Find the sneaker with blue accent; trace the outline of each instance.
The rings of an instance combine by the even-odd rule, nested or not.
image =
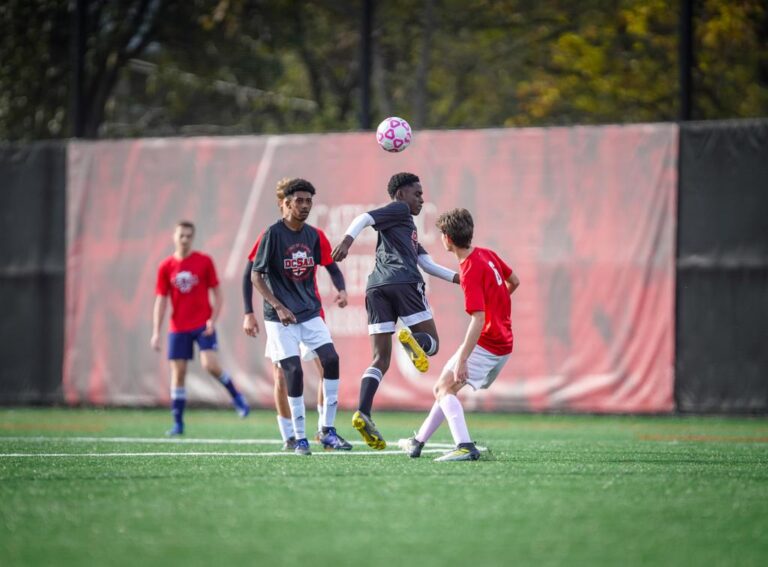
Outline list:
[[[308,456],[311,455],[311,452],[308,440],[305,438],[296,440],[296,445],[294,450],[295,454]]]
[[[325,450],[342,451],[351,451],[353,446],[339,435],[334,427],[328,427],[326,433],[322,434],[320,441]]]
[[[455,461],[477,461],[480,457],[480,453],[475,444],[470,442],[471,443],[461,443],[453,450],[433,460],[440,462]]]
[[[172,428],[165,433],[165,435],[171,437],[180,436],[184,434],[184,425],[179,423],[175,423]]]
[[[247,417],[250,412],[250,408],[248,404],[242,394],[237,394],[233,399],[233,403],[236,411],[238,415],[242,418]]]
[[[290,438],[286,439],[282,447],[283,452],[284,451],[294,451],[296,447],[297,443],[297,441],[295,437],[288,437]]]

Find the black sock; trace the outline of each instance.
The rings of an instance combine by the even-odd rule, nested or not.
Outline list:
[[[432,336],[427,333],[423,332],[416,332],[418,333],[413,333],[413,337],[419,345],[425,352],[429,357],[435,354],[437,350],[437,342]]]
[[[373,400],[377,391],[380,382],[383,376],[381,371],[374,367],[369,367],[363,375],[361,383],[359,402],[358,410],[370,417],[372,409]]]

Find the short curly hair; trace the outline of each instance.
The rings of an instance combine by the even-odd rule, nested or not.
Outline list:
[[[291,197],[295,192],[307,192],[314,196],[316,191],[313,185],[307,180],[300,178],[293,178],[285,186],[283,190],[284,197],[287,198]]]
[[[398,189],[404,186],[410,185],[414,183],[419,183],[420,181],[419,177],[414,174],[405,172],[394,174],[390,179],[388,185],[388,192],[391,198],[393,199]]]
[[[473,219],[469,211],[463,208],[455,208],[440,215],[436,222],[436,226],[441,233],[447,235],[455,245],[461,248],[469,248],[472,242],[474,226]]]

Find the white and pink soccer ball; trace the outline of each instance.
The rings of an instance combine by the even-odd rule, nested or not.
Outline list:
[[[379,124],[376,135],[379,145],[385,150],[389,152],[400,152],[406,149],[411,143],[413,134],[410,126],[406,120],[398,117],[388,117]]]

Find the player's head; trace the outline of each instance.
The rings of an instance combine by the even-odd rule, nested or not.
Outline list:
[[[191,249],[195,233],[195,227],[192,222],[185,220],[181,220],[176,225],[174,232],[174,243],[177,251],[183,255],[186,255]]]
[[[461,248],[465,249],[470,248],[473,236],[474,225],[472,217],[468,210],[461,208],[456,208],[440,215],[436,222],[436,226],[441,233],[443,245],[445,246],[446,250],[451,251],[455,248]]]
[[[308,216],[312,207],[313,197],[316,192],[314,187],[309,181],[299,178],[295,178],[288,181],[283,190],[284,196],[284,206],[289,217],[296,221],[304,222]]]
[[[392,176],[388,184],[388,193],[392,199],[406,202],[409,206],[413,215],[418,215],[424,203],[423,196],[423,191],[421,186],[419,177],[412,173],[402,172]]]

